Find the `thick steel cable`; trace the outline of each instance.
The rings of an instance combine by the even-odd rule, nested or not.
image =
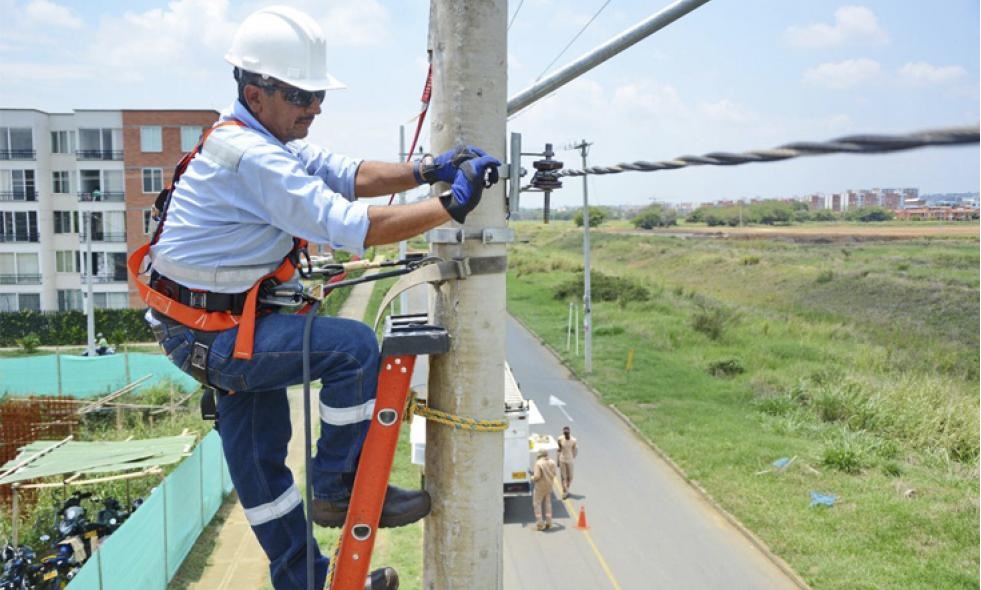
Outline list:
[[[630,171],[649,171],[668,170],[701,165],[732,166],[750,163],[778,161],[805,156],[845,153],[852,154],[882,154],[923,147],[977,144],[981,141],[981,132],[978,125],[924,131],[903,135],[868,134],[847,136],[824,142],[796,142],[770,149],[754,150],[740,153],[724,152],[713,152],[699,156],[689,155],[681,156],[671,160],[623,162],[612,166],[596,166],[583,169],[561,169],[555,173],[559,176],[582,176],[586,174],[614,174]]]

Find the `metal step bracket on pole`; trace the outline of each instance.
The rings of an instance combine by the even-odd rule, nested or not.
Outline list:
[[[515,241],[515,231],[509,228],[487,228],[475,231],[468,231],[461,228],[436,228],[426,233],[427,243],[432,244],[462,244],[466,241],[478,241],[484,244],[503,243],[510,243]]]

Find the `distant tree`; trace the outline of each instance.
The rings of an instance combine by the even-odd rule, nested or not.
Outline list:
[[[691,223],[701,223],[705,222],[704,216],[707,209],[708,208],[703,206],[697,208],[688,214],[686,218],[686,222]]]
[[[821,221],[825,222],[830,221],[835,221],[836,217],[833,211],[825,209],[817,211],[813,213],[812,218],[815,221]]]
[[[893,219],[894,215],[891,210],[880,207],[864,207],[846,212],[845,219],[862,222],[878,222],[887,221]]]
[[[674,209],[666,208],[658,204],[652,204],[639,211],[637,215],[631,220],[635,227],[645,229],[652,229],[656,227],[663,227],[672,226],[677,224],[677,214]]]
[[[589,221],[590,227],[596,227],[602,224],[607,218],[606,214],[600,207],[589,207]],[[583,216],[582,209],[578,209],[574,215],[573,220],[577,227],[583,227]]]

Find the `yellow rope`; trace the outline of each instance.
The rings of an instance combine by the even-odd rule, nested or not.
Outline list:
[[[410,395],[407,401],[407,407],[405,413],[405,421],[411,421],[413,415],[417,414],[428,420],[456,428],[481,432],[501,432],[507,430],[509,423],[505,420],[476,420],[472,418],[455,415],[428,407]]]
[[[337,563],[337,558],[339,553],[340,547],[340,538],[335,546],[331,559],[330,559],[328,572],[325,584],[324,589],[331,590],[333,578]]]

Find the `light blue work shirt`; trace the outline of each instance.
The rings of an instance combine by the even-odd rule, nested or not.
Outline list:
[[[201,153],[194,157],[176,185],[160,238],[150,251],[153,270],[189,288],[228,293],[245,292],[261,277],[276,268],[293,247],[293,236],[362,254],[368,226],[367,204],[355,201],[355,177],[361,161],[336,154],[298,139],[284,144],[267,131],[238,100],[220,116],[220,121],[236,119],[246,126],[228,125],[214,130]]]

